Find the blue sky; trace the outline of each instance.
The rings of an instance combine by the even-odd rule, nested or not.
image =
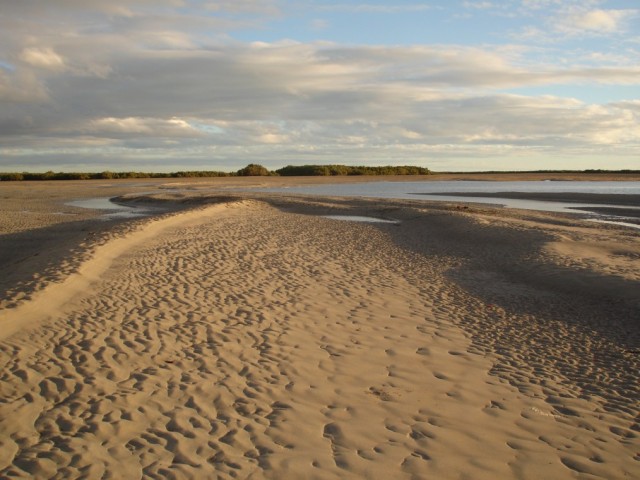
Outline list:
[[[39,0],[0,0],[0,171],[81,170],[85,171],[118,170],[169,171],[192,169],[235,170],[253,161],[274,169],[289,164],[317,163],[422,165],[437,171],[621,168],[640,168],[640,6],[636,0],[374,1],[214,0],[49,0],[44,6]]]

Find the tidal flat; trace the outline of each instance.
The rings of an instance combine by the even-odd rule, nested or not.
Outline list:
[[[305,196],[258,192],[257,187],[295,185],[295,179],[250,178],[188,181],[0,183],[0,339],[0,476],[22,478],[174,477],[179,478],[634,478],[640,471],[640,380],[640,233],[632,228],[589,222],[571,214],[506,209],[472,203]],[[73,200],[118,196],[118,203],[151,210],[149,217],[102,219],[105,212],[68,205]],[[337,221],[326,216],[374,217],[388,222]]]

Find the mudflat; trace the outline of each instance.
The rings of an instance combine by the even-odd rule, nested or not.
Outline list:
[[[177,183],[164,182],[104,182],[104,195],[94,195],[97,184],[56,182],[34,186],[1,185],[1,264],[5,277],[0,304],[0,476],[48,478],[155,478],[635,478],[640,471],[640,324],[640,236],[637,230],[582,221],[567,215],[432,202],[300,197],[231,191],[227,179]],[[164,211],[144,220],[103,222],[97,212],[64,205],[67,199],[121,195],[129,204],[162,206]],[[325,215],[354,215],[390,220],[395,223],[369,223],[329,219]],[[263,179],[239,180],[261,186]]]

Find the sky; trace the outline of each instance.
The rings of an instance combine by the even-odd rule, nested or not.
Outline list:
[[[254,162],[272,169],[299,164],[417,165],[440,171],[575,169],[640,169],[640,3],[636,0],[434,0],[430,1],[334,0],[0,0],[0,171],[124,171],[235,170]]]

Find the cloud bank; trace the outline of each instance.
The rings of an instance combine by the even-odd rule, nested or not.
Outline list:
[[[252,161],[274,168],[291,163],[418,164],[440,169],[635,168],[640,157],[640,114],[637,98],[594,104],[566,94],[527,94],[525,90],[586,85],[596,88],[617,85],[640,89],[640,69],[631,50],[609,62],[607,54],[548,60],[532,45],[348,45],[325,41],[303,42],[288,40],[269,42],[235,40],[230,33],[239,28],[265,28],[269,21],[283,17],[284,2],[183,2],[178,0],[113,2],[58,0],[42,11],[37,1],[0,1],[4,14],[0,26],[0,170],[61,169],[91,170],[110,169],[174,170],[191,168],[236,169]],[[632,11],[595,9],[566,10],[556,23],[557,31],[573,35],[583,31],[609,35],[619,30]],[[491,2],[465,2],[470,10],[491,10]],[[365,5],[334,5],[332,9],[372,10]],[[547,2],[524,2],[518,7],[533,11]],[[407,4],[402,9],[416,11],[419,5]],[[402,7],[389,3],[389,12]]]

